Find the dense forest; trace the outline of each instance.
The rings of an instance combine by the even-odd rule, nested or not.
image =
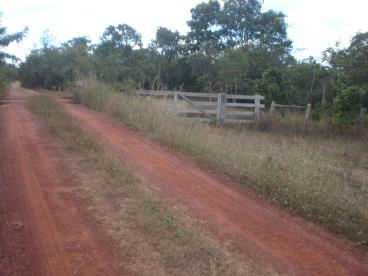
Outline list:
[[[262,0],[228,0],[222,1],[212,0],[198,5],[191,10],[191,18],[187,23],[191,31],[184,35],[164,27],[158,27],[155,37],[147,47],[143,47],[141,34],[131,26],[124,24],[107,27],[103,33],[98,44],[92,44],[88,37],[76,37],[58,46],[53,45],[51,36],[46,33],[42,39],[42,47],[31,52],[20,66],[19,77],[25,87],[42,87],[50,89],[63,89],[75,80],[92,77],[115,86],[117,90],[132,89],[152,89],[169,90],[178,89],[186,91],[219,92],[238,94],[260,94],[266,96],[267,105],[273,100],[282,104],[295,104],[304,105],[311,102],[315,109],[331,112],[335,109],[356,115],[361,106],[368,106],[368,33],[357,33],[352,37],[350,45],[346,48],[328,48],[322,54],[322,58],[317,60],[313,57],[300,61],[295,59],[292,54],[292,42],[288,37],[285,16],[282,12],[272,10],[262,11]]]

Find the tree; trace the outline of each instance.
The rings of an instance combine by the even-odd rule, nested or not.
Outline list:
[[[188,42],[192,51],[198,51],[206,47],[205,45],[209,44],[210,46],[215,48],[218,50],[222,47],[220,39],[220,30],[221,6],[217,0],[211,0],[207,3],[198,4],[195,8],[191,9],[191,13],[192,19],[189,21],[187,23],[190,28],[190,32],[188,34]]]
[[[240,49],[230,49],[226,50],[219,60],[219,67],[218,72],[219,78],[223,85],[223,90],[229,93],[240,94],[244,94],[249,93],[250,80],[249,77],[249,62],[247,54],[245,53],[243,49],[239,48]]]
[[[358,33],[352,38],[350,46],[342,52],[342,67],[346,74],[347,74],[349,83],[363,87],[368,90],[368,32],[364,33]]]
[[[253,81],[253,89],[255,93],[265,96],[265,100],[269,105],[272,101],[276,101],[278,103],[284,103],[288,101],[287,96],[285,93],[283,79],[282,70],[274,68],[269,68],[263,74],[262,78]]]
[[[368,108],[368,32],[364,33],[357,33],[352,39],[349,47],[342,49],[335,48],[328,48],[324,53],[324,60],[328,62],[333,73],[333,78],[332,80],[336,93],[346,86],[359,86],[362,90],[362,105]]]
[[[159,52],[158,53],[162,55],[170,61],[175,59],[177,58],[182,54],[184,46],[183,45],[183,39],[181,35],[176,31],[174,32],[168,29],[163,27],[159,27],[156,33],[156,37],[151,44],[150,47],[155,50]]]
[[[222,9],[221,26],[222,28],[221,33],[228,46],[242,46],[250,44],[255,41],[258,30],[257,22],[261,14],[262,3],[258,0],[225,0],[223,10]]]
[[[9,34],[7,32],[7,28],[1,25],[1,19],[0,22],[0,98],[5,95],[6,89],[11,79],[11,76],[14,75],[14,66],[7,65],[7,60],[17,61],[18,59],[16,56],[5,52],[4,50],[10,43],[15,42],[20,42],[25,36],[27,32],[27,28],[20,32]]]
[[[6,59],[17,60],[19,59],[15,56],[8,53],[4,52],[4,48],[6,48],[10,43],[15,42],[19,43],[26,35],[28,28],[26,28],[22,31],[16,33],[10,34],[7,33],[7,28],[1,25],[1,19],[0,22],[0,63],[2,63],[2,64],[6,62]]]
[[[256,35],[256,45],[265,50],[268,54],[272,66],[276,66],[280,64],[277,63],[287,63],[290,57],[290,53],[292,45],[291,40],[287,36],[287,26],[285,20],[285,14],[271,10],[261,14],[257,20],[257,25],[258,29]]]
[[[116,26],[109,25],[111,26],[107,27],[102,36],[102,42],[106,42],[111,44],[114,48],[122,48],[120,47],[131,49],[137,47],[141,48],[142,46],[141,34],[137,32],[134,28],[126,24],[120,24]]]
[[[62,44],[62,48],[65,53],[68,60],[67,62],[68,70],[70,70],[70,76],[71,80],[74,80],[85,77],[89,75],[93,72],[93,65],[90,50],[91,52],[90,40],[86,37],[76,37]]]

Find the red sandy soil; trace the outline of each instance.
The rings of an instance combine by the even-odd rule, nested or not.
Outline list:
[[[112,243],[107,237],[101,236],[97,229],[96,224],[81,211],[84,207],[73,195],[74,186],[72,176],[65,165],[55,153],[50,145],[54,142],[42,130],[42,126],[26,107],[25,98],[34,93],[21,88],[17,85],[13,85],[10,95],[0,102],[0,275],[123,275],[122,271],[117,269],[119,265],[113,262]]]
[[[133,169],[160,185],[163,194],[185,205],[191,215],[203,220],[210,231],[214,234],[225,244],[241,254],[251,255],[254,260],[278,271],[282,274],[297,275],[368,275],[368,257],[365,251],[355,248],[347,241],[325,232],[318,227],[299,218],[295,218],[256,196],[253,192],[243,189],[220,176],[200,168],[190,160],[139,134],[127,127],[107,117],[80,106],[61,101],[66,110],[86,126],[99,133],[107,148],[116,154]],[[116,259],[112,241],[103,235],[95,221],[87,216],[83,210],[86,206],[73,195],[77,186],[73,181],[73,176],[60,155],[56,157],[52,147],[54,141],[42,131],[42,124],[26,108],[25,97],[36,93],[14,85],[8,98],[0,102],[0,275],[125,275]]]
[[[228,244],[238,252],[251,255],[252,257],[284,274],[293,275],[368,275],[368,257],[366,251],[355,248],[348,242],[325,231],[314,225],[299,218],[295,218],[275,206],[256,196],[253,192],[240,189],[238,185],[227,180],[220,176],[200,168],[190,160],[143,136],[120,123],[115,121],[108,117],[90,110],[82,106],[72,104],[65,101],[60,101],[68,112],[84,125],[98,133],[108,147],[133,169],[143,174],[154,183],[159,183],[165,194],[187,206],[192,215],[204,220],[209,229],[224,243]]]

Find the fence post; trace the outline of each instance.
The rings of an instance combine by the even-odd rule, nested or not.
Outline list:
[[[226,107],[226,100],[227,102],[226,94],[221,94],[223,93],[219,94],[218,93],[217,102],[217,110],[216,112],[217,124],[221,124],[223,123],[225,119]]]
[[[257,128],[260,120],[260,99],[261,99],[260,95],[255,95],[255,116],[256,124]]]
[[[178,97],[178,92],[176,91],[174,91],[173,102],[173,112],[176,113],[177,113],[177,109]]]
[[[309,103],[308,102],[307,107],[304,120],[305,122],[306,123],[309,119],[311,111],[311,104]]]
[[[311,111],[311,104],[309,103],[308,102],[307,106],[304,119],[303,132],[306,129],[307,123],[309,119]]]
[[[274,115],[275,110],[276,106],[276,102],[274,101],[272,101],[270,108],[269,113],[271,116]]]
[[[367,108],[362,107],[359,115],[358,122],[358,131],[360,134],[364,134],[365,128],[365,123],[367,111]]]

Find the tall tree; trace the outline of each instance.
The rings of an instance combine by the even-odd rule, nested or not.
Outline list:
[[[237,46],[241,45],[243,46],[248,44],[253,43],[256,38],[257,33],[258,29],[258,20],[261,15],[261,10],[262,6],[261,1],[257,0],[224,0],[224,6],[222,11],[221,24],[222,28],[221,33],[228,46]]]
[[[71,78],[74,80],[90,75],[93,71],[93,65],[91,55],[91,44],[90,46],[91,41],[86,37],[76,37],[61,45],[66,54],[68,60],[67,65],[70,69],[71,73]]]
[[[111,43],[112,46],[116,48],[121,48],[121,47],[133,49],[133,48],[137,47],[141,48],[143,44],[142,43],[141,34],[137,32],[134,28],[126,24],[120,24],[116,26],[109,25],[111,26],[107,27],[102,36],[102,42],[106,42]]]
[[[208,45],[217,49],[221,48],[220,32],[221,4],[216,0],[211,0],[207,3],[198,4],[195,8],[191,9],[191,20],[187,22],[190,28],[190,32],[188,34],[188,42],[194,52],[204,48]]]

